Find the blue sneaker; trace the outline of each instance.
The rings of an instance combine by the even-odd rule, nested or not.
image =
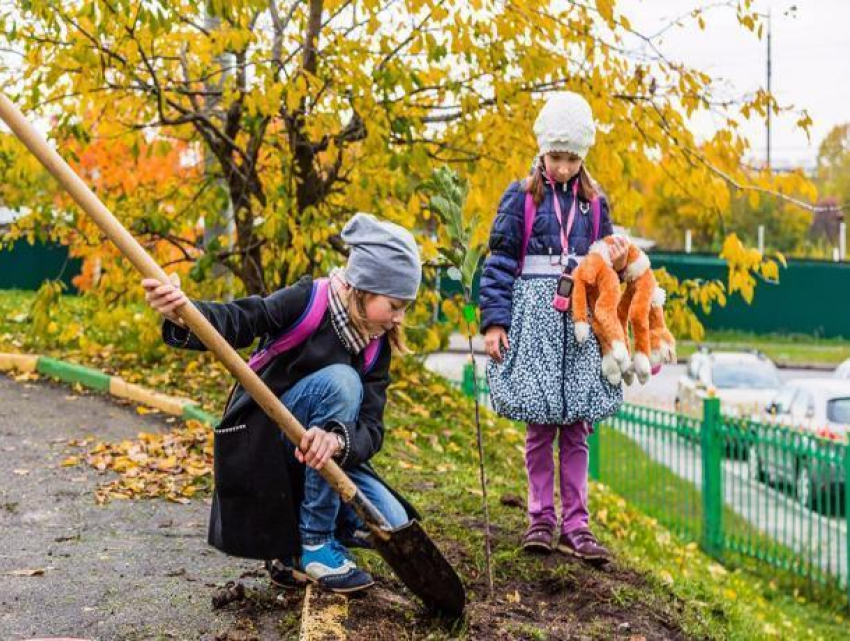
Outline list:
[[[298,570],[303,569],[307,579],[317,584],[322,588],[337,593],[351,593],[366,589],[374,584],[373,578],[367,573],[358,568],[348,552],[334,539],[323,544],[317,545],[303,545],[299,567],[293,574],[299,574]]]

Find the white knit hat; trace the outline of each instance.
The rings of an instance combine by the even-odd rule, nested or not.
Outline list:
[[[590,105],[581,95],[573,92],[559,92],[550,96],[535,121],[533,130],[538,142],[540,155],[555,152],[568,152],[584,158],[594,141],[596,129]]]

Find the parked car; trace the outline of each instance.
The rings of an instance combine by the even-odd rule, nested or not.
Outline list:
[[[769,358],[759,352],[714,352],[702,349],[690,356],[686,372],[678,381],[676,403],[681,412],[695,416],[701,416],[703,399],[714,396],[720,399],[721,411],[725,416],[751,416],[761,412],[782,386],[777,368]]]
[[[693,417],[702,418],[704,398],[719,397],[721,413],[724,417],[733,419],[757,416],[763,411],[765,406],[776,394],[782,385],[777,368],[769,358],[758,352],[714,352],[702,348],[690,357],[685,374],[678,381],[676,399],[677,412]],[[725,456],[736,458],[744,458],[748,452],[743,437],[744,421],[727,421],[727,435],[725,441]],[[691,438],[698,438],[698,434],[690,433]]]
[[[833,378],[850,380],[850,359],[847,359],[838,366],[833,373]]]
[[[750,438],[748,457],[749,476],[755,480],[791,487],[802,504],[823,511],[839,502],[833,498],[840,496],[844,488],[844,450],[850,430],[850,380],[831,378],[810,378],[789,381],[768,405],[765,420],[771,428]]]

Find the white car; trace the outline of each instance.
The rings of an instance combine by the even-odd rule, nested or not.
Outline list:
[[[806,378],[789,380],[780,392],[768,403],[766,410],[770,422],[792,427],[805,432],[816,433],[832,440],[842,440],[846,438],[850,427],[850,380],[831,378]]]
[[[782,386],[777,368],[769,358],[757,352],[713,352],[702,349],[690,357],[685,374],[680,377],[677,388],[676,403],[679,412],[692,416],[702,417],[702,400],[708,397],[720,398],[721,412],[726,416],[749,416],[760,414]]]
[[[850,428],[850,380],[830,378],[791,379],[767,406],[768,422],[788,429],[761,434],[758,438],[751,439],[748,455],[749,474],[752,479],[792,486],[799,501],[805,505],[823,511],[832,507],[833,497],[838,496],[844,484],[843,450]]]
[[[841,379],[850,380],[850,359],[847,359],[838,366],[833,373],[833,378],[837,379]]]

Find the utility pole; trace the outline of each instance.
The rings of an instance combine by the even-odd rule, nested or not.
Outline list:
[[[772,46],[771,41],[772,37],[771,30],[771,12],[768,8],[767,19],[767,92],[771,95],[772,81]],[[766,134],[767,138],[766,147],[766,163],[768,172],[771,172],[771,128],[772,108],[768,105],[766,123]]]

